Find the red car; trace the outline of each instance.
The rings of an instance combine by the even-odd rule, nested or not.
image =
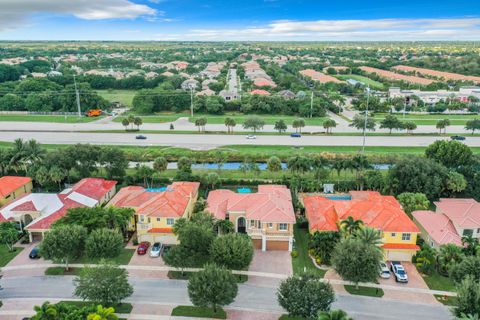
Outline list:
[[[145,241],[140,243],[137,249],[137,253],[140,255],[145,255],[147,252],[150,245],[150,243]]]

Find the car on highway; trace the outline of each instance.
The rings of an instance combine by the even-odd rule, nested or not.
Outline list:
[[[140,243],[137,249],[137,254],[140,255],[145,255],[147,253],[149,246],[150,248],[150,243],[146,241]]]
[[[40,257],[40,249],[38,247],[34,247],[29,254],[29,258],[32,259],[39,259]]]
[[[256,135],[248,134],[250,135],[247,135],[246,139],[256,139]]]
[[[380,265],[380,277],[384,279],[389,279],[390,277],[390,271],[386,263],[385,262],[381,262]]]
[[[150,251],[150,257],[155,258],[155,257],[159,257],[161,253],[163,245],[159,242],[155,242],[152,246],[151,250]]]
[[[143,135],[138,135],[134,138],[139,140],[143,140],[147,139],[147,137]]]
[[[452,141],[453,140],[462,141],[466,139],[466,137],[464,136],[454,135],[456,136],[452,136],[450,137]]]
[[[300,138],[302,135],[299,133],[292,133],[290,136],[293,138]]]
[[[395,277],[396,282],[399,282],[408,283],[408,276],[402,264],[398,261],[391,261],[390,265],[391,269],[392,272]]]

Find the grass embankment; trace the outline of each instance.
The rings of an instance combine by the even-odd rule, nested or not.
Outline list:
[[[83,116],[79,117],[76,115],[69,115],[65,116],[61,115],[10,115],[0,114],[0,122],[5,121],[14,122],[12,121],[21,122],[39,122],[62,123],[85,123],[90,122],[101,119],[103,117],[89,117]]]
[[[353,295],[358,295],[374,297],[381,297],[384,295],[384,291],[380,288],[367,287],[359,286],[357,290],[354,285],[344,285],[344,287],[348,293],[352,294]]]
[[[2,244],[0,244],[0,267],[4,267],[23,250],[23,247],[14,247],[14,251],[9,251],[9,250],[6,245]]]
[[[438,295],[434,295],[437,300],[438,301],[443,304],[447,306],[453,306],[453,307],[457,306],[457,297],[446,296]]]
[[[222,308],[218,307],[216,312],[213,311],[213,309],[204,307],[186,306],[176,306],[172,311],[171,316],[184,317],[194,317],[205,318],[224,319],[228,318],[227,317],[226,313]]]
[[[467,121],[475,118],[480,119],[480,115],[453,115],[431,114],[406,114],[405,117],[401,114],[394,114],[397,118],[403,121],[410,121],[415,123],[418,125],[436,125],[439,120],[449,119],[451,125],[465,125]],[[374,115],[374,119],[377,121],[383,120],[387,114],[385,113],[378,113]],[[448,128],[447,126],[447,131],[449,131]]]
[[[99,95],[110,102],[119,102],[123,105],[131,107],[132,106],[132,102],[136,92],[135,90],[96,90]]]
[[[70,267],[68,271],[64,269],[66,268],[62,266],[60,267],[50,267],[45,270],[45,275],[52,276],[58,276],[71,275],[76,276],[80,275],[80,274],[83,269],[84,268],[78,268]]]
[[[333,76],[335,77],[342,80],[352,79],[363,83],[367,85],[369,85],[370,88],[378,90],[384,90],[385,88],[384,84],[380,82],[376,81],[364,76],[353,74],[350,74],[346,75],[337,75]]]
[[[184,272],[182,275],[182,271],[168,271],[167,276],[170,279],[183,280],[187,280],[196,272]],[[234,274],[235,277],[237,281],[237,283],[244,283],[248,281],[248,275],[240,275]]]
[[[423,274],[422,276],[428,287],[433,290],[448,291],[455,291],[455,285],[452,279],[451,278],[440,275],[437,271],[432,271],[434,272],[430,275],[425,275]]]
[[[294,259],[292,256],[292,266],[294,274],[302,274],[306,270],[314,273],[323,278],[326,272],[326,270],[319,269],[315,266],[308,253],[308,247],[309,235],[308,230],[299,228],[296,224],[294,230],[295,246],[294,250],[296,250],[298,254]]]
[[[130,314],[134,306],[130,303],[121,303],[119,304],[111,306],[115,309],[115,313]],[[94,305],[92,306],[96,306],[98,304],[92,302],[80,301],[71,301],[66,300],[58,302],[61,303],[74,306],[78,308],[88,307]]]

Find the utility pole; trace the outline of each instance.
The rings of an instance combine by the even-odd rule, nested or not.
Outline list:
[[[365,151],[366,135],[367,124],[368,116],[369,99],[370,89],[368,85],[366,90],[367,92],[367,97],[365,113],[364,125],[363,132],[363,136],[362,153],[366,152]]]
[[[191,109],[190,107],[191,111],[190,109],[191,113],[191,117],[193,118],[193,88],[190,84],[189,89],[190,87],[191,101]]]
[[[75,75],[73,75],[74,83],[76,98],[77,108],[78,112],[78,116],[81,117],[81,112],[80,101],[79,92],[77,86]]]
[[[310,109],[310,118],[314,117],[313,116],[313,94],[314,94],[312,90],[311,94],[311,98]]]

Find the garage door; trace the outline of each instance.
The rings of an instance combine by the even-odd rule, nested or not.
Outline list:
[[[262,249],[262,240],[260,239],[252,239],[252,243],[253,243],[255,249]]]
[[[386,260],[388,260],[393,261],[391,260],[398,261],[409,261],[409,263],[412,259],[412,252],[410,251],[405,251],[399,250],[393,251],[389,250],[385,252]]]
[[[267,240],[266,244],[267,250],[277,250],[288,251],[289,246],[289,242],[287,241],[277,241]]]

